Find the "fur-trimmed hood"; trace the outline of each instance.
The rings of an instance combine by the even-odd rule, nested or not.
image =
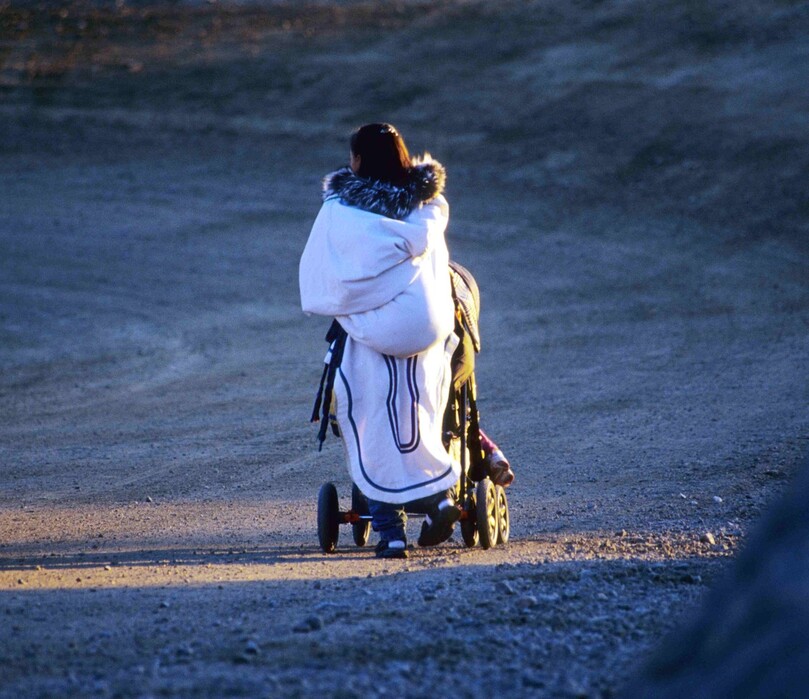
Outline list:
[[[415,159],[404,187],[360,177],[353,172],[350,167],[344,167],[326,176],[323,181],[323,201],[337,196],[342,203],[390,218],[401,220],[405,218],[415,209],[441,195],[444,191],[446,175],[443,165],[426,154],[420,159]]]

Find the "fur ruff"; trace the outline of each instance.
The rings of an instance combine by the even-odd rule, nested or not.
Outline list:
[[[323,181],[323,201],[337,196],[342,203],[393,219],[404,219],[415,209],[443,193],[445,185],[446,175],[444,167],[425,153],[424,159],[415,160],[404,186],[359,177],[348,167],[344,167],[326,176]]]

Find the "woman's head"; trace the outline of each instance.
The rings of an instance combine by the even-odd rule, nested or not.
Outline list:
[[[355,173],[361,177],[372,179],[399,185],[405,181],[412,165],[409,153],[402,137],[392,125],[385,123],[373,123],[362,126],[353,133],[350,140],[351,156],[351,166]]]

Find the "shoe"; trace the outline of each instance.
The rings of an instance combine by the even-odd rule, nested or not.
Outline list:
[[[450,538],[454,530],[454,525],[461,515],[461,511],[452,499],[447,496],[431,514],[426,515],[417,544],[422,547],[438,545]]]
[[[380,540],[375,548],[375,554],[377,558],[381,558],[388,559],[392,558],[397,559],[403,559],[408,557],[408,553],[406,547],[406,541],[402,540]]]
[[[485,456],[484,463],[484,469],[486,473],[495,485],[506,487],[510,486],[513,482],[515,478],[515,473],[511,470],[509,462],[500,450],[498,448]]]

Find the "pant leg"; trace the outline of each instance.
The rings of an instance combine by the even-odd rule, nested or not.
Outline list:
[[[372,527],[374,531],[379,533],[382,541],[406,540],[406,516],[403,505],[392,504],[370,499],[368,499],[369,512],[372,517]]]
[[[447,498],[454,499],[455,493],[453,488],[407,503],[407,508],[410,512],[431,515],[437,510],[439,504]]]

